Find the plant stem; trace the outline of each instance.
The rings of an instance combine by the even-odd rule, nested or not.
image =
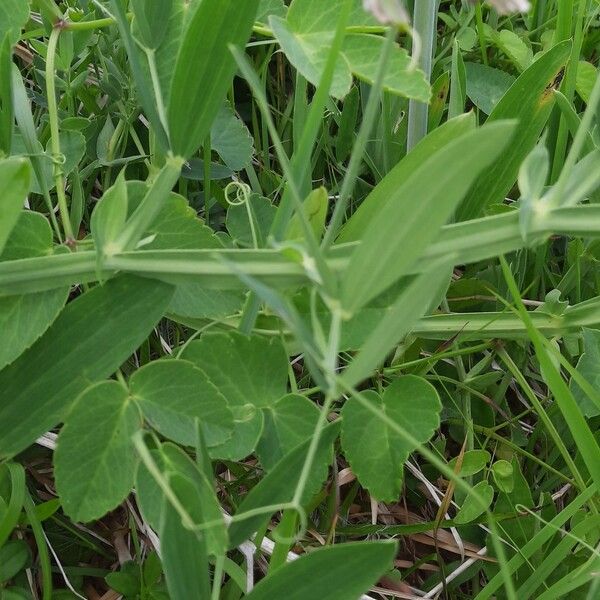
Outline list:
[[[425,74],[427,81],[431,80],[432,65],[434,49],[438,0],[416,0],[414,14],[414,28],[420,39],[421,52],[418,58],[418,65]],[[409,104],[407,150],[410,151],[427,134],[428,124],[428,112],[429,108],[427,104],[413,100]]]
[[[65,182],[61,164],[60,163],[61,151],[59,133],[59,128],[58,107],[56,98],[55,75],[55,65],[57,46],[61,31],[61,27],[55,26],[51,33],[48,44],[46,64],[46,87],[48,106],[48,112],[51,134],[51,147],[52,151],[54,179],[56,187],[59,211],[67,245],[74,243],[74,238],[65,191]]]

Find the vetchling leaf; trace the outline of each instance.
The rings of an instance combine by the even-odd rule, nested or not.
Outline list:
[[[10,365],[0,372],[0,457],[12,456],[23,450],[39,436],[53,427],[63,418],[77,396],[92,383],[110,376],[139,346],[164,313],[174,289],[164,283],[131,276],[123,276],[96,287],[82,295],[66,307],[48,330],[33,346]]]
[[[488,451],[480,449],[466,451],[462,458],[460,470],[458,474],[462,477],[469,477],[483,470],[492,457]],[[457,459],[453,459],[447,464],[454,472]]]
[[[342,445],[345,455],[362,486],[369,490],[370,494],[378,500],[388,502],[396,501],[400,494],[404,464],[410,455],[416,448],[407,443],[402,436],[365,407],[355,397],[349,397],[342,410]],[[372,391],[363,392],[372,404],[422,443],[426,443],[439,426],[440,420],[441,403],[435,388],[425,380],[413,375],[407,375],[395,380],[385,390],[382,396]]]
[[[491,114],[495,107],[516,79],[513,76],[503,71],[478,63],[465,63],[466,77],[466,91],[468,96],[475,106],[487,115]]]
[[[197,435],[196,419],[201,423],[208,447],[223,444],[230,437],[233,426],[233,417],[225,398],[201,370],[185,360],[160,360],[152,362],[138,370],[131,377],[129,383],[131,394],[139,404],[145,417],[155,429],[165,436],[181,444],[194,445]]]
[[[31,169],[29,161],[19,158],[9,158],[0,160],[0,180],[2,183],[2,192],[0,198],[0,254],[1,254],[12,230],[18,220],[28,193],[31,177]]]
[[[246,496],[236,511],[236,516],[240,517],[246,512],[265,506],[291,502],[294,495],[298,475],[301,471],[307,455],[310,440],[307,440],[281,459],[277,464]],[[305,504],[318,490],[327,476],[328,468],[331,460],[332,446],[339,432],[339,423],[335,422],[325,427],[321,435],[314,458],[313,466],[306,484],[301,502]],[[230,546],[235,547],[247,539],[269,521],[271,515],[263,514],[232,522],[229,529]]]
[[[579,359],[577,366],[577,370],[589,384],[600,393],[600,331],[592,329],[584,328],[583,333],[584,352]],[[574,397],[585,416],[591,418],[600,415],[600,408],[581,388],[572,378],[570,385]]]
[[[165,500],[163,512],[162,525],[159,531],[161,542],[162,562],[170,598],[174,600],[189,600],[190,596],[200,598],[210,598],[210,579],[206,536],[201,532],[194,532],[183,525],[181,517],[170,503]],[[202,506],[196,489],[192,481],[179,473],[173,473],[169,482],[176,496],[186,509],[195,522],[202,522]]]
[[[75,521],[86,522],[98,519],[119,505],[127,496],[133,487],[137,458],[132,440],[133,435],[143,426],[139,409],[132,400],[127,389],[117,381],[106,381],[91,386],[77,399],[68,415],[59,435],[54,458],[56,485],[65,513]]]
[[[459,524],[463,524],[471,522],[481,515],[484,511],[480,501],[476,501],[471,493],[465,499],[458,514],[457,514],[454,521]],[[483,500],[487,507],[491,506],[494,496],[494,489],[485,481],[481,481],[473,487],[474,492],[478,494]]]
[[[314,431],[319,415],[319,410],[317,406],[304,396],[297,394],[290,394],[282,398],[271,406],[264,408],[264,429],[259,443],[256,450],[261,463],[266,470],[270,470],[289,452],[298,445],[311,437]]]
[[[515,138],[511,140],[510,152],[503,154],[503,160],[498,160],[481,174],[457,211],[457,220],[461,221],[480,217],[491,204],[502,203],[517,179],[519,168],[525,158],[535,146],[554,106],[554,91],[560,83],[563,68],[570,54],[571,42],[564,42],[557,45],[542,56],[521,74],[493,110],[486,123],[508,119],[518,119],[519,125]]]
[[[168,481],[173,475],[177,474],[186,478],[193,483],[202,509],[201,523],[214,522],[219,524],[203,530],[207,543],[207,549],[209,554],[217,556],[226,552],[228,545],[228,536],[225,521],[212,482],[208,480],[198,467],[182,449],[170,443],[162,443],[158,449],[151,452],[152,458]],[[161,521],[164,504],[167,500],[162,490],[143,463],[139,464],[136,479],[136,494],[140,508],[146,520],[158,532],[161,527]]]
[[[355,543],[324,547],[309,553],[285,565],[261,581],[246,598],[250,600],[270,600],[276,598],[286,598],[286,600],[305,600],[309,598],[325,598],[329,600],[346,600],[358,598],[372,586],[391,568],[396,549],[396,542],[357,542]]]
[[[135,22],[140,40],[146,48],[155,49],[160,46],[167,32],[164,24],[169,21],[173,5],[173,0],[161,0],[159,3],[154,0],[132,0],[131,5],[135,18]]]
[[[270,406],[282,397],[287,391],[287,356],[280,339],[269,339],[258,336],[247,337],[237,332],[228,333],[206,334],[200,340],[192,342],[183,352],[181,358],[190,361],[205,373],[209,380],[226,399],[234,414],[235,425],[231,439],[220,446],[211,449],[211,456],[238,461],[251,453],[255,448],[262,430],[263,417],[259,409]]]
[[[14,360],[37,340],[57,317],[68,299],[69,287],[64,287],[42,293],[0,297],[0,326],[3,342],[0,348],[0,370]],[[19,218],[10,235],[0,257],[0,261],[48,255],[52,253],[52,231],[48,222],[39,212],[21,211]]]
[[[478,175],[493,163],[507,145],[515,130],[515,123],[505,121],[492,124],[463,135],[434,153],[412,172],[406,180],[398,180],[393,201],[387,203],[371,221],[361,237],[361,243],[354,251],[344,273],[342,285],[342,303],[347,311],[352,314],[399,279],[435,238],[466,194]],[[447,168],[452,163],[453,169]]]
[[[254,151],[253,139],[245,124],[234,112],[229,102],[225,102],[221,106],[211,129],[211,145],[213,150],[217,152],[228,168],[234,171],[239,171],[250,164]]]
[[[326,4],[312,0],[293,0],[285,20],[274,15],[269,18],[270,27],[290,62],[310,83],[318,84],[326,63],[329,50],[335,31],[338,17],[343,0],[332,0]],[[341,55],[336,65],[330,92],[335,98],[343,98],[350,90],[352,83],[352,74],[372,84],[383,45],[383,37],[365,34],[348,34],[345,39]],[[390,67],[384,79],[383,87],[385,91],[429,102],[430,89],[422,71],[409,69],[410,59],[405,50],[395,45],[390,60]],[[370,18],[357,4],[350,20],[353,25],[369,24]]]
[[[185,32],[175,66],[167,110],[170,136],[171,150],[181,156],[189,159],[203,143],[219,110],[235,72],[235,62],[228,45],[243,46],[249,38],[258,8],[258,0],[203,0],[195,11]]]

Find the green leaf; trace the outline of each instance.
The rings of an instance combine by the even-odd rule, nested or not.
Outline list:
[[[317,406],[304,396],[297,394],[290,394],[282,398],[273,405],[263,409],[265,420],[263,433],[256,449],[261,463],[266,470],[272,469],[276,463],[297,446],[312,436],[319,416],[319,410]]]
[[[99,259],[105,256],[110,256],[119,250],[115,243],[122,231],[126,222],[128,210],[128,203],[127,186],[125,180],[125,170],[122,170],[114,185],[106,191],[94,209],[91,219],[91,229]]]
[[[284,0],[260,0],[256,21],[262,23],[268,23],[268,17],[271,15],[275,15],[283,18],[286,16],[287,8],[284,3]]]
[[[480,173],[493,164],[508,143],[515,130],[515,122],[502,122],[485,126],[475,131],[468,133],[449,143],[433,154],[415,169],[406,180],[397,180],[393,199],[375,215],[361,237],[361,243],[354,251],[344,273],[342,285],[342,302],[346,311],[352,314],[399,279],[422,254],[424,250],[437,236]]]
[[[306,458],[311,440],[307,440],[281,459],[273,469],[259,481],[245,497],[236,512],[236,518],[241,518],[245,512],[267,506],[292,502],[298,477]],[[316,451],[312,468],[300,502],[305,505],[319,489],[327,476],[329,466],[332,456],[332,446],[339,432],[339,423],[333,422],[323,429]],[[262,528],[270,520],[270,515],[264,514],[238,520],[231,523],[229,530],[230,540],[230,547],[235,547],[247,539],[256,531]]]
[[[0,180],[2,183],[2,195],[0,199],[0,254],[1,254],[13,228],[18,220],[24,205],[29,188],[31,177],[31,169],[29,161],[19,158],[9,158],[0,160]]]
[[[405,180],[426,160],[435,153],[464,134],[473,130],[475,126],[475,116],[471,114],[465,114],[450,120],[429,134],[388,173],[384,179],[376,186],[344,225],[338,237],[338,244],[360,240],[370,223],[389,203],[398,201],[395,194],[400,182]]]
[[[329,205],[329,199],[327,191],[324,187],[320,187],[309,194],[303,204],[303,211],[315,235],[316,239],[320,239],[324,232]],[[291,240],[303,240],[304,236],[299,214],[295,212],[290,221],[286,233],[286,239]]]
[[[404,463],[416,448],[411,446],[395,431],[351,396],[342,409],[342,447],[352,469],[362,486],[369,490],[370,494],[378,500],[388,502],[396,501],[400,495]],[[441,403],[435,388],[425,380],[413,375],[408,375],[394,380],[381,396],[371,390],[363,393],[382,412],[412,434],[419,442],[426,443],[440,424]]]
[[[0,330],[2,334],[3,343],[0,347],[0,370],[13,361],[35,342],[54,321],[64,306],[68,296],[69,288],[63,287],[41,293],[0,297]],[[40,213],[21,211],[17,222],[13,229],[0,257],[0,261],[21,259],[22,258],[48,255],[52,253],[52,231],[48,222]]]
[[[12,80],[12,48],[10,40],[10,33],[6,33],[3,39],[1,29],[0,32],[0,153],[3,155],[9,155],[11,151],[11,147],[14,125],[14,118]]]
[[[600,392],[600,331],[592,329],[583,328],[583,336],[584,352],[579,359],[576,369],[591,386]],[[570,386],[572,394],[581,410],[586,417],[591,418],[600,415],[600,408],[581,388],[573,379],[571,379]]]
[[[485,450],[478,449],[467,451],[463,454],[459,475],[462,477],[469,477],[479,472],[484,469],[492,457],[489,452]],[[448,464],[448,467],[454,471],[456,466],[457,458],[453,458]]]
[[[494,496],[494,489],[485,481],[481,481],[473,487],[474,493],[478,495],[480,499],[475,500],[473,494],[469,494],[464,501],[459,511],[454,520],[456,524],[464,524],[472,522],[485,511],[481,505],[481,499],[487,507],[491,506]]]
[[[226,221],[227,229],[236,244],[245,247],[254,247],[254,243],[249,218],[248,207],[252,216],[256,234],[259,239],[265,241],[267,238],[276,214],[277,209],[268,199],[256,194],[251,194],[247,202],[250,204],[234,204],[228,208]]]
[[[135,18],[134,22],[139,33],[139,38],[143,45],[150,49],[155,49],[160,45],[166,34],[165,22],[168,22],[173,6],[173,0],[161,0],[157,2],[154,0],[132,0],[131,5]]]
[[[185,36],[179,50],[172,80],[168,106],[168,117],[171,147],[176,154],[189,159],[204,141],[218,112],[235,72],[235,62],[228,45],[243,47],[250,35],[258,6],[258,0],[203,0],[196,9],[185,32]]]
[[[211,129],[211,145],[213,150],[217,152],[228,168],[233,171],[239,171],[248,166],[251,162],[254,151],[254,144],[253,139],[245,124],[234,112],[229,102],[225,102],[221,106]]]
[[[285,20],[276,16],[270,16],[269,21],[270,27],[290,62],[306,79],[316,86],[319,82],[327,61],[329,49],[335,34],[338,15],[341,10],[342,0],[333,0],[326,5],[312,0],[294,0]],[[335,98],[343,98],[351,89],[353,75],[369,83],[373,83],[384,39],[379,36],[364,34],[348,34],[345,39],[343,49],[336,65],[330,92]],[[410,69],[410,58],[404,49],[395,44],[390,59],[390,65],[383,84],[384,89],[392,93],[428,102],[430,95],[430,89],[422,71]]]
[[[110,376],[139,346],[162,316],[173,293],[173,288],[163,283],[133,276],[123,276],[90,290],[68,305],[44,335],[12,364],[0,372],[0,456],[11,456],[23,450],[39,436],[53,427],[63,418],[77,396],[92,383]]]
[[[5,34],[9,34],[10,45],[14,45],[19,39],[21,34],[21,30],[27,22],[29,18],[29,3],[22,0],[3,0],[0,4],[0,40],[4,38]]]
[[[457,212],[457,220],[462,221],[482,216],[487,208],[493,204],[502,203],[516,181],[521,163],[535,146],[554,106],[554,96],[553,91],[557,86],[556,82],[570,54],[571,42],[562,42],[538,58],[525,72],[521,74],[495,107],[488,119],[488,123],[508,119],[518,119],[519,125],[515,137],[511,140],[510,151],[503,155],[503,160],[497,161],[483,172],[479,177]]]
[[[201,509],[201,515],[196,515],[199,519],[198,524],[213,522],[219,523],[203,530],[207,544],[207,551],[211,554],[217,556],[224,554],[228,546],[228,536],[225,521],[212,482],[208,480],[198,467],[183,450],[171,443],[164,443],[155,451],[151,452],[152,457],[157,463],[163,475],[169,480],[175,475],[183,476],[195,486],[194,501]],[[138,468],[136,479],[136,492],[138,501],[144,517],[155,530],[160,530],[162,513],[166,499],[162,490],[142,462]]]
[[[309,598],[325,598],[329,600],[347,600],[359,597],[377,583],[378,579],[392,569],[392,562],[396,552],[396,542],[357,542],[321,548],[283,566],[260,582],[246,598],[250,600],[270,600],[276,598],[286,598],[286,600],[305,600]]]
[[[208,565],[207,538],[200,532],[194,532],[183,526],[181,518],[172,505],[165,501],[163,512],[162,525],[159,531],[161,541],[162,561],[169,595],[172,600],[189,600],[191,592],[198,598],[210,598],[210,581]],[[170,476],[170,484],[179,500],[185,507],[196,523],[202,522],[202,509],[196,489],[192,481],[181,474],[175,473]]]
[[[495,462],[492,466],[492,474],[497,487],[502,492],[509,494],[513,491],[514,485],[514,470],[511,463],[503,459],[502,459]]]
[[[160,360],[151,363],[136,371],[131,377],[129,383],[131,394],[139,404],[144,415],[153,427],[166,437],[185,445],[194,445],[197,437],[196,419],[201,422],[208,446],[220,445],[230,437],[233,426],[233,417],[225,398],[201,370],[185,360]]]
[[[56,484],[64,511],[73,520],[83,522],[97,520],[116,507],[127,497],[133,487],[137,458],[131,437],[143,426],[139,409],[131,399],[127,389],[114,380],[93,385],[80,395],[69,413],[58,437],[54,460]]]
[[[25,541],[21,540],[11,540],[0,548],[0,583],[6,582],[14,577],[27,566],[31,558],[29,547]]]
[[[466,91],[469,98],[473,103],[478,108],[487,115],[491,114],[495,107],[508,90],[515,80],[513,76],[501,70],[477,63],[469,63],[465,63],[466,77]]]
[[[578,64],[576,79],[576,90],[579,95],[586,104],[588,103],[592,92],[592,90],[598,76],[598,71],[594,65],[585,61],[580,61]]]
[[[198,341],[192,342],[183,352],[181,358],[190,361],[205,373],[208,379],[226,399],[227,403],[234,412],[235,426],[231,441],[222,448],[212,448],[212,456],[222,456],[244,458],[255,448],[262,429],[262,415],[256,409],[271,406],[287,392],[287,355],[279,339],[269,339],[258,336],[248,337],[238,333],[230,333],[206,334]],[[251,440],[242,435],[241,429],[256,436]]]
[[[483,28],[487,38],[491,40],[500,50],[504,52],[517,68],[521,72],[527,69],[533,63],[533,51],[524,41],[521,36],[507,29],[496,31],[491,27],[486,24]]]

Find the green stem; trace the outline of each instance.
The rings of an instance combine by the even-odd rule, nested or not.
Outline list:
[[[59,210],[67,244],[73,243],[74,239],[70,216],[65,193],[65,181],[61,164],[60,163],[61,151],[59,133],[59,128],[58,107],[56,98],[55,75],[55,65],[57,46],[62,29],[59,27],[54,27],[50,35],[47,52],[46,67],[46,91],[48,106],[48,112],[51,134],[51,146],[53,158],[53,165],[54,179],[56,187]]]
[[[51,600],[53,593],[52,572],[50,558],[46,540],[42,526],[35,512],[35,505],[28,491],[26,491],[24,501],[24,506],[36,543],[42,576],[42,600]]]
[[[431,77],[436,28],[438,0],[419,0],[415,2],[414,17],[414,28],[420,40],[420,53],[417,66],[425,73],[426,80],[430,81]],[[413,100],[410,100],[409,107],[407,145],[408,152],[427,134],[428,124],[428,112],[429,108],[427,104]]]
[[[205,222],[207,226],[210,226],[210,217],[211,185],[210,173],[211,169],[211,136],[209,132],[206,137],[203,150],[203,164],[204,190],[205,212]]]

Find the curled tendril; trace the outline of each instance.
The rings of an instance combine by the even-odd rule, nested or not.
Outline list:
[[[248,184],[241,182],[233,181],[226,186],[224,192],[225,199],[230,206],[239,206],[248,203],[251,195],[251,189]]]
[[[53,154],[50,156],[51,160],[54,165],[62,166],[66,164],[66,157],[64,153],[59,153],[57,154]]]

